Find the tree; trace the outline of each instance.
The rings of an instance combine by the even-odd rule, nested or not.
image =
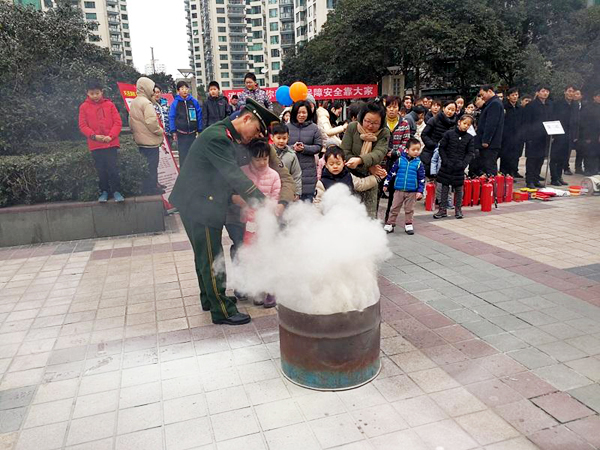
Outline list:
[[[71,7],[69,2],[59,2],[57,6],[46,12],[37,11],[32,8],[0,2],[0,99],[0,153],[23,151],[32,141],[72,138],[79,135],[77,124],[79,104],[85,99],[85,87],[88,80],[97,79],[106,86],[105,95],[114,99],[118,107],[122,104],[116,85],[117,81],[134,83],[140,75],[134,68],[116,60],[107,50],[86,42],[93,24],[86,23],[79,9]]]
[[[163,91],[171,93],[175,93],[175,82],[173,78],[170,74],[166,74],[165,72],[160,72],[149,75],[148,74],[148,78],[152,79],[155,83],[161,87]]]

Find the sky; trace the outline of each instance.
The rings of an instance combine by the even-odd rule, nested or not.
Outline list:
[[[189,59],[186,24],[186,19],[183,0],[128,0],[127,4],[129,19],[134,64],[137,70],[144,73],[146,64],[150,64],[151,56],[150,47],[154,47],[154,54],[157,64],[166,64],[166,72],[172,74],[174,78],[181,77],[177,69],[182,68],[189,68]]]

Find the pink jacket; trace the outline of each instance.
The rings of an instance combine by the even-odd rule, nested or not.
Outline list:
[[[261,171],[256,171],[251,165],[247,165],[240,168],[244,173],[258,188],[264,195],[278,202],[281,189],[281,180],[279,174],[274,170],[269,167]],[[254,215],[252,211],[247,211],[246,214],[242,213],[242,222],[254,221],[253,220]]]

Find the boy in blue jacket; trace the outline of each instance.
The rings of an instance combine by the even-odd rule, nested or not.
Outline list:
[[[180,167],[182,167],[191,146],[196,138],[196,133],[202,132],[202,110],[200,105],[196,99],[189,93],[190,89],[188,83],[180,80],[177,84],[177,89],[178,95],[176,95],[169,111],[169,127],[174,139],[178,145]]]
[[[387,192],[390,181],[395,178],[394,185],[395,191],[392,205],[388,219],[383,229],[388,233],[392,233],[396,224],[397,218],[402,206],[404,206],[405,214],[405,232],[410,235],[414,235],[413,221],[414,207],[416,200],[422,200],[425,183],[425,168],[419,157],[421,150],[421,144],[419,140],[412,138],[407,142],[406,151],[402,152],[399,159],[393,165],[384,182],[383,191]]]

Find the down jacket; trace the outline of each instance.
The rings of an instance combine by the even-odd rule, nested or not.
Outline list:
[[[368,168],[381,164],[388,151],[388,144],[390,137],[390,132],[385,126],[379,133],[377,141],[373,143],[371,152],[361,156],[361,150],[363,143],[360,137],[360,133],[358,130],[358,122],[352,122],[349,125],[342,141],[341,147],[344,152],[344,156],[346,161],[353,157],[360,157],[364,163],[359,166],[353,171],[360,176],[366,176],[370,175]]]
[[[341,144],[341,140],[339,136],[345,129],[344,125],[340,125],[336,127],[332,127],[330,120],[330,114],[324,107],[319,107],[316,112],[317,116],[317,123],[322,133],[324,143],[329,139],[332,143],[335,142],[335,145],[340,146]]]
[[[268,167],[260,171],[256,170],[251,164],[241,167],[242,171],[265,196],[278,202],[279,200],[281,189],[281,180],[279,175],[275,170]],[[254,221],[254,215],[252,211],[245,211],[242,215],[242,222]]]
[[[439,147],[439,152],[441,159],[441,166],[437,175],[437,181],[443,185],[460,186],[464,185],[464,172],[475,154],[474,137],[466,131],[464,133],[456,127],[446,132],[442,138]]]
[[[426,126],[421,135],[421,137],[425,146],[421,155],[420,158],[425,164],[430,164],[434,151],[437,146],[446,132],[455,126],[456,122],[455,118],[450,118],[445,115],[443,111],[441,111],[434,117],[433,117],[428,121]]]
[[[137,90],[137,96],[132,102],[130,108],[129,123],[134,139],[138,146],[150,148],[159,147],[163,141],[163,131],[154,107],[153,94],[155,83],[150,78],[142,77],[138,79],[136,86]]]
[[[82,134],[86,136],[89,150],[91,151],[108,148],[119,147],[119,136],[122,126],[122,121],[118,112],[115,106],[110,100],[103,98],[98,102],[94,102],[88,98],[81,104],[79,111],[79,128]],[[102,135],[111,137],[111,141],[106,143],[91,139],[96,135]]]
[[[307,121],[301,124],[291,122],[288,124],[289,132],[289,144],[293,149],[294,143],[301,142],[305,145],[303,152],[296,152],[302,171],[302,195],[314,195],[317,178],[317,173],[315,155],[321,151],[323,143],[321,131],[318,126],[311,121]]]

